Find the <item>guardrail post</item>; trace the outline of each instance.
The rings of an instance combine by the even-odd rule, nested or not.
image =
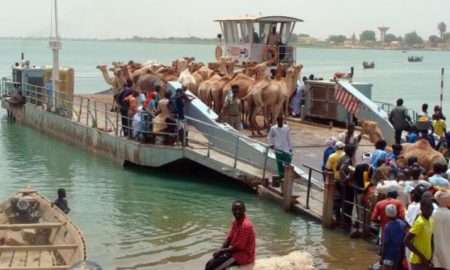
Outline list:
[[[291,208],[292,202],[293,182],[294,178],[294,173],[293,166],[289,164],[285,165],[284,164],[285,178],[284,176],[283,187],[283,209],[288,212]]]
[[[312,168],[309,168],[308,177],[307,193],[306,204],[306,208],[309,209],[309,204],[311,189],[311,182],[312,172]]]
[[[90,106],[90,100],[88,97],[87,102],[87,109],[86,122],[86,126],[90,126],[88,124],[89,120]]]
[[[108,120],[107,111],[108,113],[107,107],[107,103],[104,103],[105,107],[105,111],[104,116],[105,122],[104,131],[107,132],[108,132],[108,128],[107,125],[108,127],[107,118]]]
[[[94,102],[94,111],[93,122],[92,127],[97,128],[97,103],[95,99]]]
[[[324,197],[323,201],[322,218],[322,226],[326,228],[331,228],[332,226],[333,219],[334,197],[334,190],[335,188],[334,177],[333,173],[327,172],[326,173],[326,181],[324,187]]]
[[[115,135],[118,136],[119,134],[119,110],[116,110],[116,124]]]
[[[81,100],[80,101],[78,118],[78,122],[80,122],[81,118],[82,109],[83,103],[83,97],[80,97]]]
[[[211,136],[212,135],[208,134],[208,139],[207,146],[208,144],[207,155],[208,159],[210,156],[210,147],[211,149],[210,144],[211,144],[210,141]]]
[[[237,138],[235,150],[234,163],[234,168],[236,168],[237,164],[238,152],[239,148],[239,144],[240,138],[238,134]]]
[[[263,172],[262,179],[264,184],[265,182],[265,186],[268,186],[268,182],[267,180],[267,185],[265,180],[266,172],[267,162],[269,150],[269,147],[266,147],[266,150],[264,154],[264,163]]]

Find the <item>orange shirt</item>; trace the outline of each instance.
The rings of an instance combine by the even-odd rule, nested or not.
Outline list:
[[[124,97],[124,101],[126,101],[130,104],[129,111],[129,116],[132,117],[134,116],[137,111],[138,103],[138,101],[134,96],[130,95],[125,98]]]

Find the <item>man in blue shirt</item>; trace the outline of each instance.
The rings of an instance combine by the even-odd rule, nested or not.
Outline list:
[[[384,229],[384,236],[382,246],[382,251],[381,264],[383,265],[383,269],[387,270],[391,270],[398,269],[398,265],[400,264],[403,257],[403,241],[405,234],[405,224],[403,220],[397,219],[397,207],[393,204],[388,204],[385,209],[385,213],[390,221],[386,225]]]
[[[53,83],[51,79],[49,79],[49,80],[45,86],[45,88],[47,96],[47,111],[51,111],[52,107],[53,91]]]
[[[375,144],[375,148],[376,148],[372,154],[371,159],[371,165],[375,170],[377,167],[377,162],[379,159],[384,160],[386,159],[387,153],[385,150],[387,143],[385,140],[378,140]]]

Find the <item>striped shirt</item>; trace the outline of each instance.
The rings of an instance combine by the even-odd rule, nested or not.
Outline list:
[[[236,262],[240,265],[246,265],[255,262],[255,234],[253,226],[249,218],[245,213],[241,220],[235,220],[229,233],[228,234],[227,239],[232,246],[239,250],[233,253],[232,255]]]

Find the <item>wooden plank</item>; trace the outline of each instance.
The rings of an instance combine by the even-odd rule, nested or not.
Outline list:
[[[0,230],[4,230],[23,229],[32,229],[37,228],[35,229],[52,228],[58,228],[62,226],[62,224],[60,223],[35,223],[33,224],[0,224]]]
[[[11,269],[18,270],[69,270],[67,269],[71,266],[67,265],[62,265],[60,266],[34,266],[26,267],[28,266],[9,268],[11,267],[0,267],[0,270],[13,270]]]
[[[40,264],[40,252],[38,251],[29,251],[28,253],[27,260],[25,266],[29,267],[32,266],[39,266]]]
[[[70,249],[75,249],[79,246],[74,244],[70,244],[68,245],[45,245],[25,246],[0,246],[0,252],[9,251],[30,251],[49,250]]]
[[[0,267],[5,266],[9,266],[13,255],[13,252],[1,252],[0,259]]]
[[[13,257],[11,264],[12,269],[16,269],[17,267],[21,267],[25,266],[26,261],[26,257],[27,253],[26,251],[15,251]]]
[[[53,253],[52,251],[44,250],[40,252],[40,266],[43,267],[51,267],[55,265]]]

